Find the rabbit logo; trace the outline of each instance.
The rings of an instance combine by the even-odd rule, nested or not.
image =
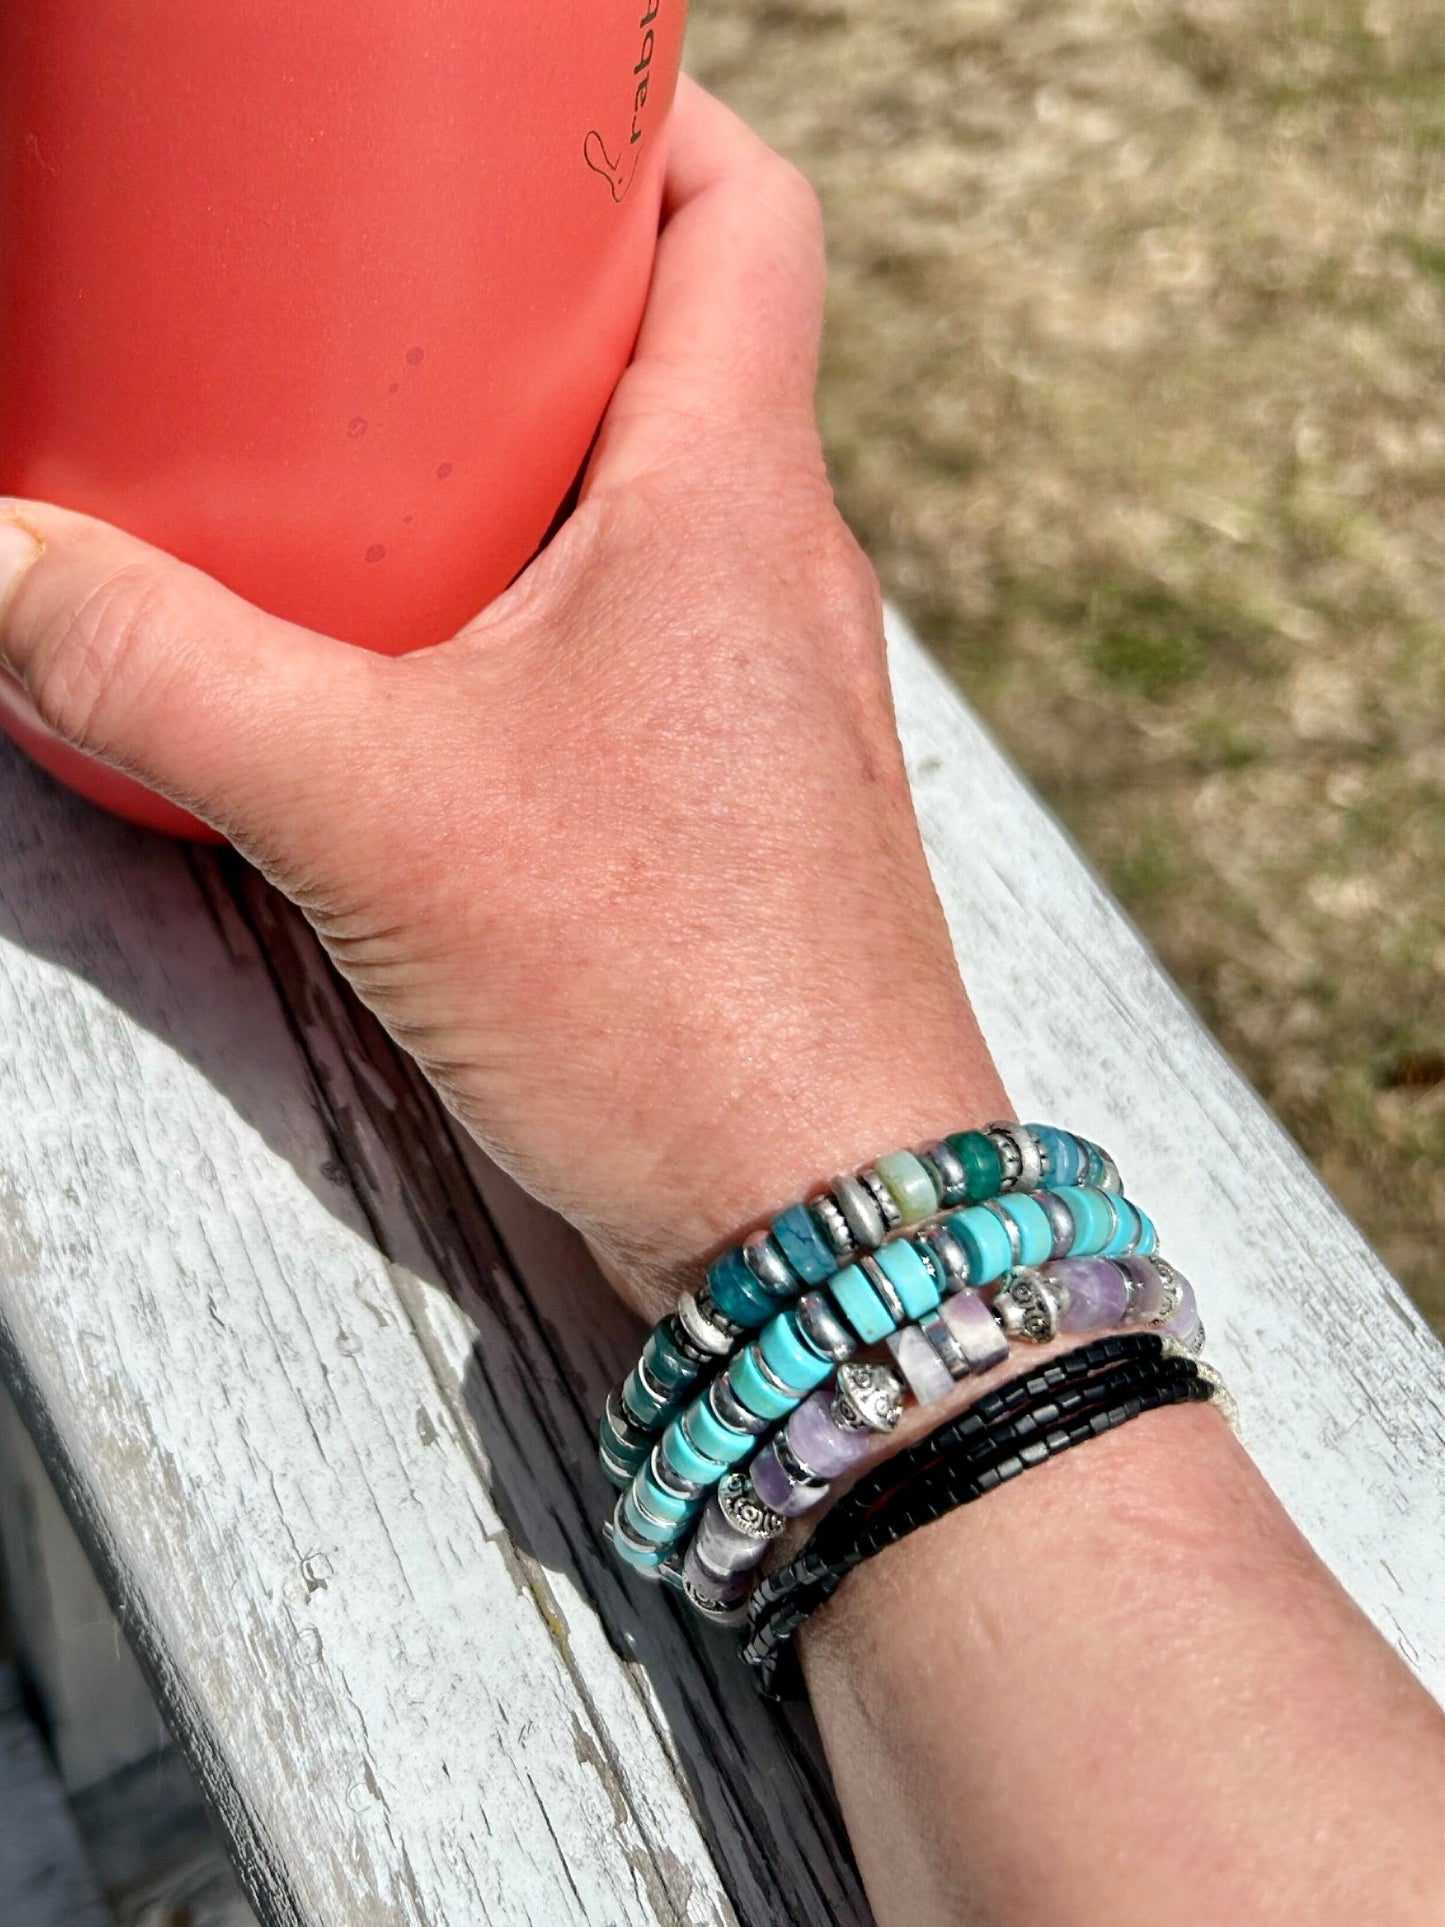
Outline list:
[[[633,92],[630,131],[615,160],[600,132],[594,129],[587,133],[582,156],[590,169],[607,181],[614,204],[620,204],[626,196],[635,175],[644,136],[643,115],[649,94],[650,72],[656,47],[655,26],[663,0],[647,0],[647,10],[639,22],[640,42],[638,59],[632,71]]]

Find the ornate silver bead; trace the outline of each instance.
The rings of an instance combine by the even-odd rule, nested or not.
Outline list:
[[[1150,1323],[1156,1327],[1167,1324],[1179,1309],[1182,1302],[1182,1288],[1177,1274],[1172,1266],[1156,1253],[1152,1260],[1161,1280],[1162,1290],[1160,1306]]]
[[[786,1528],[786,1520],[759,1499],[749,1479],[743,1474],[729,1473],[720,1483],[717,1489],[719,1507],[728,1524],[743,1536],[753,1540],[769,1541],[782,1535]]]
[[[720,1314],[704,1312],[695,1294],[687,1293],[680,1300],[674,1316],[689,1342],[698,1350],[709,1356],[724,1357],[731,1351],[735,1328],[726,1321],[720,1321]]]
[[[887,1230],[895,1230],[901,1222],[901,1213],[886,1185],[877,1172],[871,1166],[858,1173],[859,1182],[867,1189],[878,1209]]]
[[[1036,1270],[1025,1268],[1012,1273],[1007,1286],[994,1299],[992,1309],[1009,1336],[1040,1344],[1047,1343],[1057,1335],[1062,1308],[1057,1288]]]
[[[840,1429],[889,1433],[896,1427],[903,1410],[904,1389],[901,1380],[889,1369],[877,1363],[845,1364],[839,1368],[829,1415]]]
[[[857,1341],[835,1310],[827,1297],[819,1291],[808,1291],[798,1299],[795,1315],[798,1325],[806,1341],[823,1356],[837,1364],[851,1357],[857,1348]]]
[[[845,1261],[855,1249],[853,1238],[843,1214],[834,1199],[826,1193],[810,1201],[809,1208],[836,1256]]]
[[[769,1233],[763,1231],[743,1242],[742,1251],[745,1264],[765,1290],[773,1296],[790,1297],[796,1292],[799,1280]]]
[[[831,1194],[846,1223],[854,1245],[864,1250],[875,1249],[884,1242],[887,1228],[880,1210],[871,1193],[856,1177],[844,1174],[835,1178],[830,1185]]]
[[[995,1144],[1004,1160],[1004,1190],[1035,1192],[1043,1181],[1043,1158],[1036,1141],[1023,1125],[1006,1119],[986,1126],[985,1135]]]

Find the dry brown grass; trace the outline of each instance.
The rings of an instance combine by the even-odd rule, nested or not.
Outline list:
[[[872,0],[695,0],[690,63],[815,180],[829,215],[834,283],[821,405],[839,496],[896,596],[1122,896],[1196,1006],[1430,1314],[1445,1327],[1445,305],[1445,38],[1433,0],[934,0],[912,10]]]

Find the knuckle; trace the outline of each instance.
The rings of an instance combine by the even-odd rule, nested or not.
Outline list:
[[[821,248],[824,230],[824,213],[818,193],[806,175],[795,165],[780,155],[770,154],[766,167],[768,197],[778,211]]]
[[[107,574],[74,606],[57,612],[46,624],[27,676],[28,692],[44,722],[61,737],[80,748],[101,754],[109,747],[125,714],[149,684],[159,652],[155,642],[164,625],[163,593],[152,571],[142,564],[132,564]]]

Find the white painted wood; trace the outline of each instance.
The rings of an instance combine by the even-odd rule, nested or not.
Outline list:
[[[1021,1116],[1063,1120],[1111,1147],[1134,1193],[1160,1225],[1162,1247],[1197,1285],[1210,1349],[1241,1404],[1244,1440],[1277,1494],[1350,1592],[1439,1698],[1445,1690],[1445,1353],[1402,1292],[1312,1174],[1303,1158],[1195,1019],[1131,926],[933,663],[895,618],[891,638],[899,718],[926,845],[978,1015]]]
[[[0,1668],[0,1921],[7,1927],[112,1927],[95,1875],[87,1861],[52,1764],[19,1701],[12,1674]]]
[[[566,1312],[585,1264],[575,1244],[459,1143],[417,1076],[331,982],[299,921],[233,861],[181,853],[91,815],[0,750],[0,1348],[13,1387],[131,1638],[230,1838],[258,1914],[268,1922],[378,1923],[864,1922],[866,1915],[809,1738],[768,1722],[717,1648],[657,1595],[614,1574],[596,1540],[605,1491],[591,1459],[591,1418],[636,1331],[603,1297],[585,1328]],[[910,640],[894,634],[900,712],[931,855],[986,1028],[1021,1104],[1107,1138],[1201,1288],[1219,1355],[1244,1402],[1247,1442],[1328,1560],[1437,1692],[1445,1682],[1445,1536],[1437,1531],[1440,1352],[1272,1124],[1223,1063],[1061,837]]]
[[[124,1766],[154,1754],[168,1739],[152,1698],[56,1496],[49,1477],[7,1394],[0,1386],[0,1555],[15,1652],[45,1706],[48,1736],[63,1786],[72,1792],[101,1780]]]

